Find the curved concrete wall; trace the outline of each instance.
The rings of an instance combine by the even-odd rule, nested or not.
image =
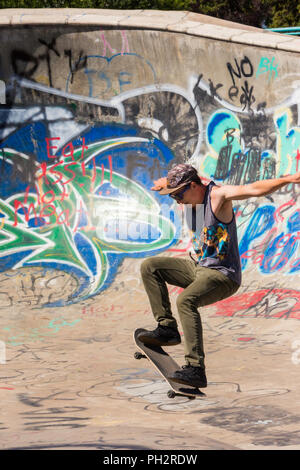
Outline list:
[[[114,281],[122,262],[127,259],[132,268],[140,258],[160,253],[172,256],[184,256],[190,244],[179,215],[168,200],[150,191],[153,179],[164,176],[172,164],[184,161],[193,162],[206,182],[211,179],[221,183],[242,184],[295,172],[300,167],[300,40],[185,12],[46,10],[2,10],[1,14],[0,159],[1,196],[0,203],[1,309],[48,307],[60,307],[86,300],[105,291]],[[243,269],[243,286],[234,298],[223,302],[218,314],[300,318],[299,259],[300,212],[299,207],[299,189],[291,185],[270,197],[235,204]]]

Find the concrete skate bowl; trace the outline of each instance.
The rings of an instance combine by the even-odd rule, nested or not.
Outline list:
[[[244,184],[296,172],[300,166],[300,40],[187,12],[84,10],[12,10],[1,10],[0,145],[0,299],[1,363],[0,394],[6,409],[0,423],[2,448],[195,449],[217,449],[300,448],[299,415],[300,322],[299,257],[300,210],[298,186],[289,185],[270,196],[235,203],[243,277],[241,289],[231,298],[201,310],[204,332],[209,385],[204,400],[167,399],[167,385],[148,363],[134,360],[133,329],[155,325],[138,271],[143,258],[155,255],[186,257],[191,243],[181,214],[168,199],[151,191],[153,180],[165,175],[174,163],[189,162],[196,166],[205,183],[212,180],[220,184]],[[175,346],[173,355],[183,364],[183,345]],[[175,315],[177,288],[169,287]]]

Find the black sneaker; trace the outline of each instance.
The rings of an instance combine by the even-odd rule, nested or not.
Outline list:
[[[167,377],[177,383],[193,386],[197,388],[207,388],[207,379],[205,374],[205,370],[199,367],[195,367],[190,365],[184,365],[182,369],[175,372],[171,377]]]
[[[146,331],[139,333],[138,339],[146,345],[165,346],[171,346],[176,345],[181,343],[181,339],[180,335],[178,331],[172,328],[165,326],[159,325],[156,329],[152,331]]]

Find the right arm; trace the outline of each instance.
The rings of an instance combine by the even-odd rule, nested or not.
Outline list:
[[[159,191],[164,188],[167,187],[167,179],[166,177],[162,177],[157,180],[154,180],[154,186],[150,189],[154,191]]]

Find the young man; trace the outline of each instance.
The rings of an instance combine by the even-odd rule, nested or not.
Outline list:
[[[166,178],[161,178],[154,182],[155,186],[150,189],[172,197],[180,204],[189,204],[195,212],[198,204],[203,204],[203,230],[192,232],[192,242],[198,260],[163,257],[159,256],[145,259],[141,266],[141,274],[145,289],[148,295],[154,317],[158,324],[157,329],[140,334],[139,339],[146,344],[169,346],[178,344],[182,341],[177,328],[177,321],[172,315],[167,283],[185,288],[177,299],[177,307],[184,335],[186,365],[171,377],[176,382],[202,388],[207,386],[205,369],[202,326],[198,308],[224,299],[234,294],[241,284],[241,267],[238,246],[236,224],[231,201],[267,195],[290,183],[300,183],[300,172],[277,179],[258,181],[252,184],[236,186],[227,185],[219,186],[212,182],[203,186],[195,168],[187,164],[179,164],[170,170]]]

